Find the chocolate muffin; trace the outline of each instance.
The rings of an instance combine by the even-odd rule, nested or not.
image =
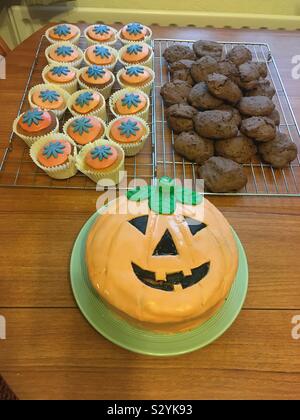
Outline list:
[[[195,82],[198,83],[202,81],[206,81],[209,74],[210,74],[214,73],[218,71],[218,63],[216,59],[212,57],[208,56],[207,56],[205,57],[204,57],[192,64],[191,70],[191,74]]]
[[[169,127],[176,133],[180,133],[186,131],[190,131],[194,129],[193,117],[197,114],[197,110],[194,108],[186,104],[176,104],[168,108],[166,112],[166,116]]]
[[[217,110],[226,111],[233,113],[233,117],[235,122],[239,128],[242,122],[242,118],[240,113],[237,108],[234,107],[228,104],[224,104],[217,108]]]
[[[235,137],[238,133],[238,128],[233,112],[220,111],[216,111],[207,111],[200,113],[196,114],[194,118],[195,131],[201,136],[211,139],[223,139]]]
[[[273,111],[275,107],[274,103],[268,98],[264,96],[256,96],[252,97],[246,97],[242,98],[238,105],[238,108],[240,112],[244,115],[252,117],[253,116],[266,116],[270,115]]]
[[[223,60],[218,63],[218,69],[217,73],[222,74],[232,80],[234,83],[239,84],[240,81],[239,76],[239,72],[237,67],[234,63],[229,60],[225,59],[227,60]]]
[[[257,62],[256,64],[261,78],[266,78],[268,75],[268,68],[266,64],[267,63],[261,62]]]
[[[242,97],[242,93],[238,86],[231,80],[227,77],[221,74],[213,73],[208,76],[207,81],[207,85],[209,90],[211,94],[220,99],[222,99],[232,104],[236,104],[240,101]]]
[[[223,45],[220,44],[216,42],[210,41],[200,40],[196,42],[195,42],[193,46],[194,51],[197,57],[202,58],[200,57],[208,56],[212,57],[216,59],[221,59],[223,54]]]
[[[246,62],[239,66],[238,68],[240,80],[239,85],[242,88],[246,90],[253,89],[258,85],[258,81],[260,77],[260,74],[257,67],[256,63]]]
[[[252,139],[245,136],[240,132],[236,137],[229,139],[219,140],[215,142],[215,147],[216,155],[219,156],[230,159],[238,163],[242,164],[250,162],[253,156],[257,153],[257,149]]]
[[[223,104],[222,100],[215,97],[210,93],[207,85],[205,82],[201,82],[197,84],[192,88],[188,97],[188,102],[194,107],[202,111],[209,110],[213,110],[217,108]]]
[[[276,126],[273,120],[267,117],[251,117],[242,121],[241,128],[241,132],[247,136],[259,142],[268,142],[273,140],[276,136]]]
[[[286,166],[297,158],[298,149],[296,145],[286,134],[278,132],[275,140],[265,143],[261,143],[259,146],[259,151],[264,161],[270,164],[276,168],[282,168]]]
[[[191,89],[193,87],[186,82],[181,80],[174,80],[174,81],[166,83],[161,89],[161,95],[163,99],[165,104],[167,107],[172,105],[175,104],[183,103],[187,103],[187,99]]]
[[[257,82],[257,86],[253,89],[247,92],[246,92],[245,96],[265,96],[271,99],[275,96],[276,92],[273,86],[269,80],[265,79],[262,79]]]
[[[252,55],[251,51],[247,48],[243,46],[235,46],[227,55],[227,59],[228,59],[233,62],[236,66],[239,66],[247,62],[252,61],[253,56]]]
[[[165,49],[163,56],[168,63],[171,64],[183,59],[191,60],[195,60],[196,58],[195,54],[192,50],[192,49],[187,46],[180,44],[175,44]]]
[[[170,65],[170,68],[171,80],[181,80],[185,81],[191,85],[191,86],[194,85],[194,81],[191,75],[191,67],[194,62],[195,61],[189,60],[185,60],[185,59],[176,62]]]
[[[243,167],[239,164],[231,160],[221,157],[212,157],[204,163],[204,165],[198,168],[198,174],[199,178],[204,179],[205,185],[205,189],[217,193],[222,193],[238,191],[242,189],[247,183],[247,176]]]
[[[174,145],[175,151],[186,159],[190,161],[195,162],[199,164],[203,164],[207,160],[214,155],[214,141],[201,137],[193,131],[189,132],[183,132],[176,137]]]
[[[273,109],[275,110],[267,117],[274,121],[275,125],[278,126],[279,126],[281,121],[281,117],[279,111],[277,109]]]

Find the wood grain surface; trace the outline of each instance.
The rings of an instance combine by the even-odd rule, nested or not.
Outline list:
[[[210,197],[211,201],[223,212],[242,240],[249,260],[250,276],[249,293],[242,313],[231,329],[219,340],[207,348],[185,356],[163,359],[136,355],[115,346],[93,330],[79,312],[72,296],[69,278],[69,261],[74,241],[82,226],[95,209],[98,194],[94,191],[50,190],[2,188],[0,192],[0,255],[1,267],[0,290],[0,314],[7,319],[7,341],[0,341],[0,372],[21,399],[118,399],[169,399],[300,399],[300,340],[292,340],[292,318],[300,313],[300,200],[296,198],[230,197]],[[291,77],[291,58],[299,52],[300,32],[201,29],[187,28],[161,28],[153,25],[154,36],[164,38],[232,40],[269,42],[300,124],[300,82]],[[39,31],[7,56],[7,81],[0,81],[0,107],[1,111],[0,146],[6,144],[33,58],[36,46],[43,31]]]

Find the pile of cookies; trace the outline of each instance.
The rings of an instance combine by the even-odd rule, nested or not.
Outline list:
[[[175,44],[164,50],[164,58],[168,62],[171,81],[162,86],[161,93],[166,109],[166,116],[169,126],[176,134],[174,143],[176,152],[188,160],[198,164],[198,176],[204,179],[206,188],[212,192],[229,192],[241,190],[247,183],[247,177],[243,164],[249,163],[258,154],[262,160],[275,168],[285,167],[297,157],[297,146],[287,135],[279,131],[280,115],[272,100],[276,92],[268,77],[268,68],[264,62],[254,62],[251,51],[241,44],[236,46],[226,55],[223,45],[215,42],[199,40],[193,44],[193,49],[183,44]]]

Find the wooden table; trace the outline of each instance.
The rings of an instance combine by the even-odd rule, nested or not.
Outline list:
[[[300,314],[300,200],[296,198],[224,197],[211,198],[212,202],[221,209],[243,241],[249,259],[250,275],[249,294],[242,313],[232,328],[220,339],[208,348],[180,357],[164,359],[136,355],[115,346],[92,329],[78,310],[71,293],[69,277],[69,260],[74,241],[81,227],[94,211],[97,193],[93,191],[48,190],[3,188],[1,192],[0,208],[1,216],[0,223],[1,247],[0,314],[7,318],[7,341],[0,341],[0,371],[20,398],[38,399],[43,398],[152,399],[223,399],[278,398],[291,399],[300,397],[300,342],[292,339],[292,317]],[[299,123],[300,119],[300,82],[291,78],[291,57],[299,52],[300,32],[196,29],[192,28],[161,28],[153,26],[154,36],[168,38],[262,41],[270,44],[276,58]],[[1,142],[7,141],[37,44],[41,35],[41,30],[26,41],[8,56],[7,81],[0,81],[0,103],[1,115],[0,134]]]

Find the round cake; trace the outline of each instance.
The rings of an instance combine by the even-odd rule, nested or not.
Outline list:
[[[80,35],[80,30],[77,26],[69,24],[59,24],[49,29],[46,33],[48,40],[53,43],[64,41],[72,42],[76,42],[79,39]]]
[[[88,27],[85,32],[85,35],[89,42],[90,41],[96,43],[108,44],[112,44],[116,42],[117,38],[116,34],[117,32],[115,29],[109,26],[101,24],[96,24]]]
[[[41,109],[37,108],[33,108],[22,114],[18,120],[16,128],[17,130],[17,134],[28,137],[39,137],[44,136],[53,132],[58,125],[58,121],[54,113],[50,111],[45,111]]]
[[[88,65],[93,64],[107,67],[111,70],[115,65],[117,61],[117,52],[111,48],[107,46],[103,45],[92,45],[86,49],[85,52],[85,60]]]
[[[70,99],[69,109],[73,113],[80,115],[87,115],[93,113],[102,108],[105,104],[104,99],[101,94],[94,91],[82,90],[84,91],[79,91],[74,95]]]
[[[150,37],[151,37],[151,29],[141,24],[136,22],[132,22],[124,26],[120,31],[119,35],[121,40],[127,42],[138,42],[146,40]]]
[[[92,116],[86,117],[76,117],[67,122],[64,128],[65,133],[75,141],[79,146],[83,146],[96,140],[102,138],[105,132],[105,127],[104,122],[100,119],[96,117]]]
[[[159,188],[151,187],[139,188],[119,198],[111,204],[116,211],[111,212],[109,207],[104,209],[89,233],[86,245],[86,262],[90,281],[95,290],[112,311],[127,321],[146,329],[156,332],[175,333],[193,329],[210,319],[224,303],[236,278],[239,260],[236,242],[230,225],[221,213],[207,200],[197,193],[174,186],[172,179],[164,177],[159,183]]]
[[[152,50],[150,46],[145,43],[133,43],[124,47],[120,50],[120,59],[123,64],[127,66],[130,65],[140,64],[147,63],[147,60],[151,57],[152,53]]]
[[[62,94],[55,89],[49,88],[46,86],[44,87],[39,87],[33,91],[31,97],[31,101],[33,104],[41,109],[46,110],[60,111],[66,108],[67,104],[65,99]]]
[[[104,88],[108,87],[113,85],[115,80],[113,73],[109,70],[100,66],[96,65],[93,65],[86,67],[81,70],[79,76],[79,82],[83,88],[92,88],[97,89],[104,92]],[[110,94],[111,89],[110,87],[109,92]]]
[[[147,95],[141,91],[137,90],[128,90],[124,89],[124,90],[116,92],[111,98],[110,103],[111,111],[117,116],[127,116],[136,115],[138,116],[145,112],[149,106],[149,99]]]
[[[82,58],[82,53],[80,49],[76,46],[70,43],[58,43],[60,44],[55,44],[49,47],[46,51],[46,55],[49,60],[49,62],[53,62],[61,64],[69,64],[73,65],[77,67],[77,66]]]
[[[50,141],[42,147],[37,155],[37,159],[40,164],[46,168],[50,168],[58,166],[63,165],[68,162],[69,157],[72,153],[72,146],[70,142],[63,140],[56,140]]]
[[[123,69],[119,71],[118,78],[119,80],[124,87],[142,87],[149,83],[153,81],[154,78],[152,73],[150,69],[146,67],[140,66],[130,66],[128,67]]]

